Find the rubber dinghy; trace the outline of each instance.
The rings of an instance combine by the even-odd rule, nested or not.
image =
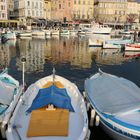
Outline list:
[[[140,139],[140,88],[130,81],[126,79],[102,72],[100,69],[99,72],[92,76],[88,79],[85,81],[85,85],[86,95],[88,100],[95,111],[96,113],[96,118],[98,118],[97,122],[98,121],[100,120],[100,124],[109,135],[118,140],[125,140]]]
[[[76,85],[75,84],[60,76],[56,75],[51,75],[46,77],[39,80],[30,86],[28,88],[19,102],[10,120],[6,134],[7,140],[47,140],[88,140],[89,138],[88,122],[88,118],[85,103],[83,98]]]
[[[19,86],[19,82],[13,78],[13,77],[8,74],[8,69],[6,69],[1,73],[0,74],[0,123],[2,136],[5,137],[5,128],[12,114],[19,99],[19,98],[22,93],[22,87]]]

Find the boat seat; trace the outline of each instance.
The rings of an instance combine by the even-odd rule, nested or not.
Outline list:
[[[15,125],[20,126],[16,129],[18,132],[20,136],[23,140],[46,140],[48,138],[50,140],[74,140],[78,139],[78,138],[81,133],[83,129],[84,122],[83,120],[83,116],[78,113],[72,112],[69,113],[69,121],[68,136],[58,136],[60,137],[54,136],[48,136],[47,138],[45,137],[29,137],[31,138],[26,137],[26,135],[27,131],[30,118],[30,114],[27,115],[22,113],[28,108],[25,108],[25,106],[22,106],[20,110],[16,116],[16,120]],[[16,136],[16,130],[11,133],[15,133]],[[21,126],[21,121],[21,120],[25,121],[24,122],[23,121]]]
[[[60,83],[62,82],[56,81],[55,80],[54,85],[58,88],[64,88],[64,86]],[[41,87],[43,88],[47,88],[52,85],[53,85],[53,82],[51,81],[49,82],[48,82]]]

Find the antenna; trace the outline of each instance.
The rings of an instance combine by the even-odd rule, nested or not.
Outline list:
[[[53,69],[53,85],[55,81],[55,73],[56,71],[54,66]]]
[[[24,56],[21,58],[22,66],[22,80],[23,88],[23,92],[25,89],[25,77],[24,72],[25,74],[25,66],[26,58]]]

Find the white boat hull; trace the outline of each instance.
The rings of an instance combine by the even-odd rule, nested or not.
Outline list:
[[[31,85],[27,90],[23,96],[19,101],[17,106],[15,110],[8,126],[8,128],[6,132],[6,136],[7,140],[20,140],[21,137],[24,140],[49,140],[88,140],[87,136],[88,134],[88,118],[85,105],[84,100],[78,89],[74,84],[62,77],[55,75],[55,81],[60,81],[64,87],[67,91],[68,94],[71,99],[71,103],[73,107],[75,112],[69,112],[69,129],[68,136],[44,136],[32,137],[28,138],[26,135],[30,117],[30,114],[26,115],[26,110],[29,108],[32,103],[33,99],[35,98],[38,93],[38,91],[42,86],[48,82],[53,80],[53,75],[52,75],[41,79],[34,84]],[[16,131],[13,127],[13,125],[16,125]],[[24,105],[23,103],[24,101]]]
[[[121,49],[121,45],[117,44],[104,44],[103,47],[103,49]]]
[[[32,35],[32,33],[19,33],[19,36],[22,37],[31,37]]]
[[[94,34],[110,34],[112,29],[113,28],[105,27],[107,28],[102,27],[100,28],[94,28],[92,29]]]
[[[102,47],[103,45],[103,41],[98,39],[89,39],[89,47]]]
[[[122,135],[119,133],[115,131],[110,128],[104,123],[101,121],[100,125],[103,129],[109,136],[115,140],[134,140],[134,139],[126,137],[127,136]]]
[[[125,51],[140,51],[140,43],[139,45],[135,44],[137,45],[133,44],[128,44],[126,45],[125,46]]]
[[[32,36],[44,36],[45,38],[45,32],[43,31],[33,31],[32,34]]]

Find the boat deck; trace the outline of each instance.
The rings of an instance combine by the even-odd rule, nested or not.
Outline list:
[[[78,113],[72,112],[70,112],[69,121],[69,127],[68,134],[69,132],[68,136],[64,137],[66,136],[54,136],[40,137],[36,137],[28,138],[26,137],[28,128],[28,126],[30,118],[30,114],[25,114],[26,111],[28,107],[24,105],[23,104],[20,108],[20,109],[17,115],[16,116],[16,121],[14,125],[16,126],[16,129],[13,129],[12,134],[13,132],[13,136],[15,136],[15,138],[21,137],[21,139],[26,140],[47,140],[45,139],[54,140],[73,140],[78,139],[78,138],[80,135],[83,129],[84,122],[83,120],[83,116]],[[23,120],[22,122],[20,121]]]

